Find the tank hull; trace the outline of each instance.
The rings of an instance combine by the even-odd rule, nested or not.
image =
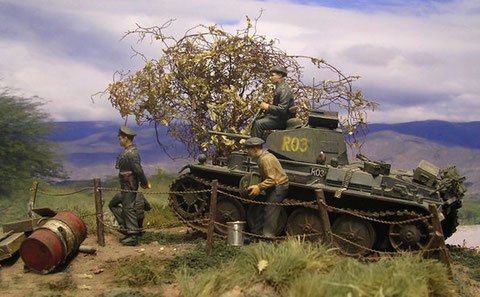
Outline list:
[[[428,222],[413,223],[397,230],[385,224],[374,222],[380,220],[395,223],[429,216],[428,206],[434,204],[445,219],[441,221],[447,238],[455,231],[457,224],[457,211],[461,206],[461,200],[455,197],[445,198],[434,188],[414,182],[412,172],[392,169],[386,174],[373,174],[365,171],[363,162],[334,166],[280,159],[280,163],[289,177],[289,192],[285,201],[294,203],[311,202],[311,206],[282,205],[283,214],[280,224],[283,228],[277,232],[277,236],[292,234],[293,229],[293,235],[323,233],[318,227],[321,219],[316,202],[315,190],[323,190],[327,204],[330,208],[329,220],[332,227],[339,232],[353,227],[361,229],[364,234],[357,234],[368,238],[366,243],[367,251],[374,250],[384,251],[403,250],[402,243],[406,242],[409,249],[426,248],[432,238]],[[192,188],[208,189],[213,179],[219,180],[220,188],[225,194],[219,194],[219,202],[227,213],[236,213],[232,216],[223,216],[221,223],[225,224],[229,221],[251,221],[259,210],[243,200],[231,202],[241,195],[240,185],[242,177],[258,171],[258,165],[244,152],[234,152],[229,161],[220,165],[200,164],[190,164],[185,167],[190,172],[178,178],[172,185],[180,183],[187,178],[198,185]],[[203,202],[201,207],[190,207],[193,211],[187,216],[179,211],[175,196],[170,198],[170,205],[180,218],[186,220],[207,218],[210,196],[205,194],[197,200]],[[358,255],[365,252],[356,250],[350,251],[351,245],[346,248],[347,254]],[[363,216],[374,220],[356,220],[355,216]],[[217,227],[216,232],[224,236],[227,229],[220,230]],[[253,226],[247,223],[245,230],[249,233]],[[414,244],[409,241],[412,233],[414,238]],[[191,226],[204,230],[198,224]],[[400,231],[400,239],[395,238]],[[179,190],[177,186],[171,190]],[[421,242],[424,237],[429,239]],[[320,238],[312,235],[311,238]],[[184,189],[192,189],[191,186]]]

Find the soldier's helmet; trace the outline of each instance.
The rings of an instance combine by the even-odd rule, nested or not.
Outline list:
[[[120,135],[133,137],[137,135],[137,133],[133,130],[125,126],[120,126],[118,133],[119,137]]]
[[[299,118],[295,118],[288,119],[286,125],[286,130],[295,129],[299,128],[303,126],[303,121]]]
[[[272,72],[279,73],[286,77],[288,73],[285,67],[281,66],[275,66],[271,68],[269,72],[272,73]]]

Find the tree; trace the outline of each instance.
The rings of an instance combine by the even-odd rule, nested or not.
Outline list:
[[[62,165],[56,161],[56,153],[55,149],[56,145],[47,138],[50,132],[55,128],[49,120],[48,115],[40,110],[42,103],[35,101],[39,98],[22,98],[11,94],[5,89],[0,92],[0,198],[9,196],[17,187],[21,186],[25,187],[31,177],[54,178],[66,178]]]
[[[118,109],[123,118],[132,114],[138,123],[151,122],[168,127],[168,133],[185,144],[190,156],[206,151],[209,155],[222,156],[239,147],[239,143],[232,139],[208,134],[208,130],[245,134],[249,134],[250,125],[262,100],[273,97],[272,87],[268,84],[269,70],[274,65],[284,65],[289,71],[288,80],[296,98],[296,104],[299,108],[299,118],[306,119],[309,109],[316,108],[330,109],[332,108],[346,110],[346,117],[341,119],[341,125],[353,146],[361,146],[362,142],[359,137],[365,134],[367,109],[374,109],[377,103],[364,99],[361,92],[353,88],[352,84],[358,77],[344,75],[336,68],[319,58],[296,55],[290,55],[276,47],[276,41],[257,34],[256,28],[259,17],[252,23],[247,16],[247,27],[233,34],[226,32],[219,26],[209,26],[199,25],[190,29],[179,40],[163,32],[173,23],[173,19],[159,27],[155,26],[147,28],[138,25],[135,30],[127,32],[124,37],[133,34],[138,36],[139,42],[149,38],[151,42],[161,42],[163,54],[157,59],[149,59],[143,54],[134,50],[145,62],[145,66],[134,74],[127,72],[115,72],[114,80],[102,94],[108,93],[110,102],[114,108]],[[303,82],[303,69],[310,67],[330,78],[322,80],[313,79],[308,85]]]

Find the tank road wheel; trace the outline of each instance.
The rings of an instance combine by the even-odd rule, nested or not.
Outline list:
[[[333,238],[334,242],[339,249],[346,254],[352,256],[361,256],[366,254],[373,247],[376,238],[376,234],[374,229],[370,222],[350,215],[341,215],[333,222],[332,229],[333,234],[338,235]],[[337,236],[344,238],[349,241],[343,240]]]
[[[209,193],[170,193],[170,202],[177,213],[184,219],[190,219],[198,217],[202,215],[205,210],[209,197]],[[204,190],[208,188],[204,185],[197,182],[187,175],[184,175],[177,179],[170,187],[170,192],[186,192]]]
[[[429,224],[427,219],[413,222],[406,224],[395,224],[390,226],[389,231],[389,239],[392,246],[396,251],[409,251],[426,249],[430,243],[433,238],[434,232],[432,226]]]
[[[323,237],[324,232],[322,222],[318,210],[311,209],[307,208],[298,208],[292,212],[288,218],[287,227],[287,231],[289,235],[307,235],[309,234],[322,233],[318,235],[305,237],[308,239],[311,240],[316,240]]]
[[[242,204],[236,199],[224,196],[219,196],[218,199],[215,218],[215,221],[225,225],[229,222],[240,221],[245,221],[245,210]],[[227,235],[229,228],[215,224],[215,229],[218,233],[223,235]]]
[[[256,223],[256,219],[260,214],[263,210],[264,205],[256,204],[253,203],[249,205],[247,212],[247,223],[250,229],[251,231]],[[277,230],[275,231],[275,235],[277,236],[282,233],[285,228],[285,226],[287,222],[287,215],[286,211],[282,206],[281,209],[280,214],[278,219]]]

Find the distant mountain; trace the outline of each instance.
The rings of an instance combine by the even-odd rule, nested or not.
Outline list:
[[[414,136],[449,146],[458,146],[475,149],[480,149],[480,137],[478,137],[480,129],[480,121],[475,122],[455,123],[443,121],[430,120],[428,121],[421,121],[393,124],[370,124],[369,129],[371,134],[386,130],[408,135]]]
[[[396,124],[371,124],[366,143],[361,152],[373,160],[382,160],[390,163],[396,167],[406,169],[415,169],[421,160],[426,160],[441,168],[456,165],[460,172],[468,177],[467,182],[470,193],[480,193],[480,139],[476,136],[480,130],[480,122],[460,123],[453,123],[441,121],[425,121]],[[118,144],[118,123],[108,122],[57,122],[61,128],[51,135],[51,140],[62,144],[61,150],[66,157],[65,166],[70,175],[71,179],[90,179],[97,177],[115,176],[118,172],[114,168],[116,156],[123,150]],[[140,127],[130,126],[139,133],[135,140],[140,152],[145,171],[149,174],[153,174],[158,167],[176,173],[183,165],[192,161],[187,159],[170,159],[156,142],[154,126],[145,125]],[[159,133],[162,143],[169,146],[168,152],[176,157],[187,155],[185,147],[180,143],[167,134],[165,127],[159,127]]]

